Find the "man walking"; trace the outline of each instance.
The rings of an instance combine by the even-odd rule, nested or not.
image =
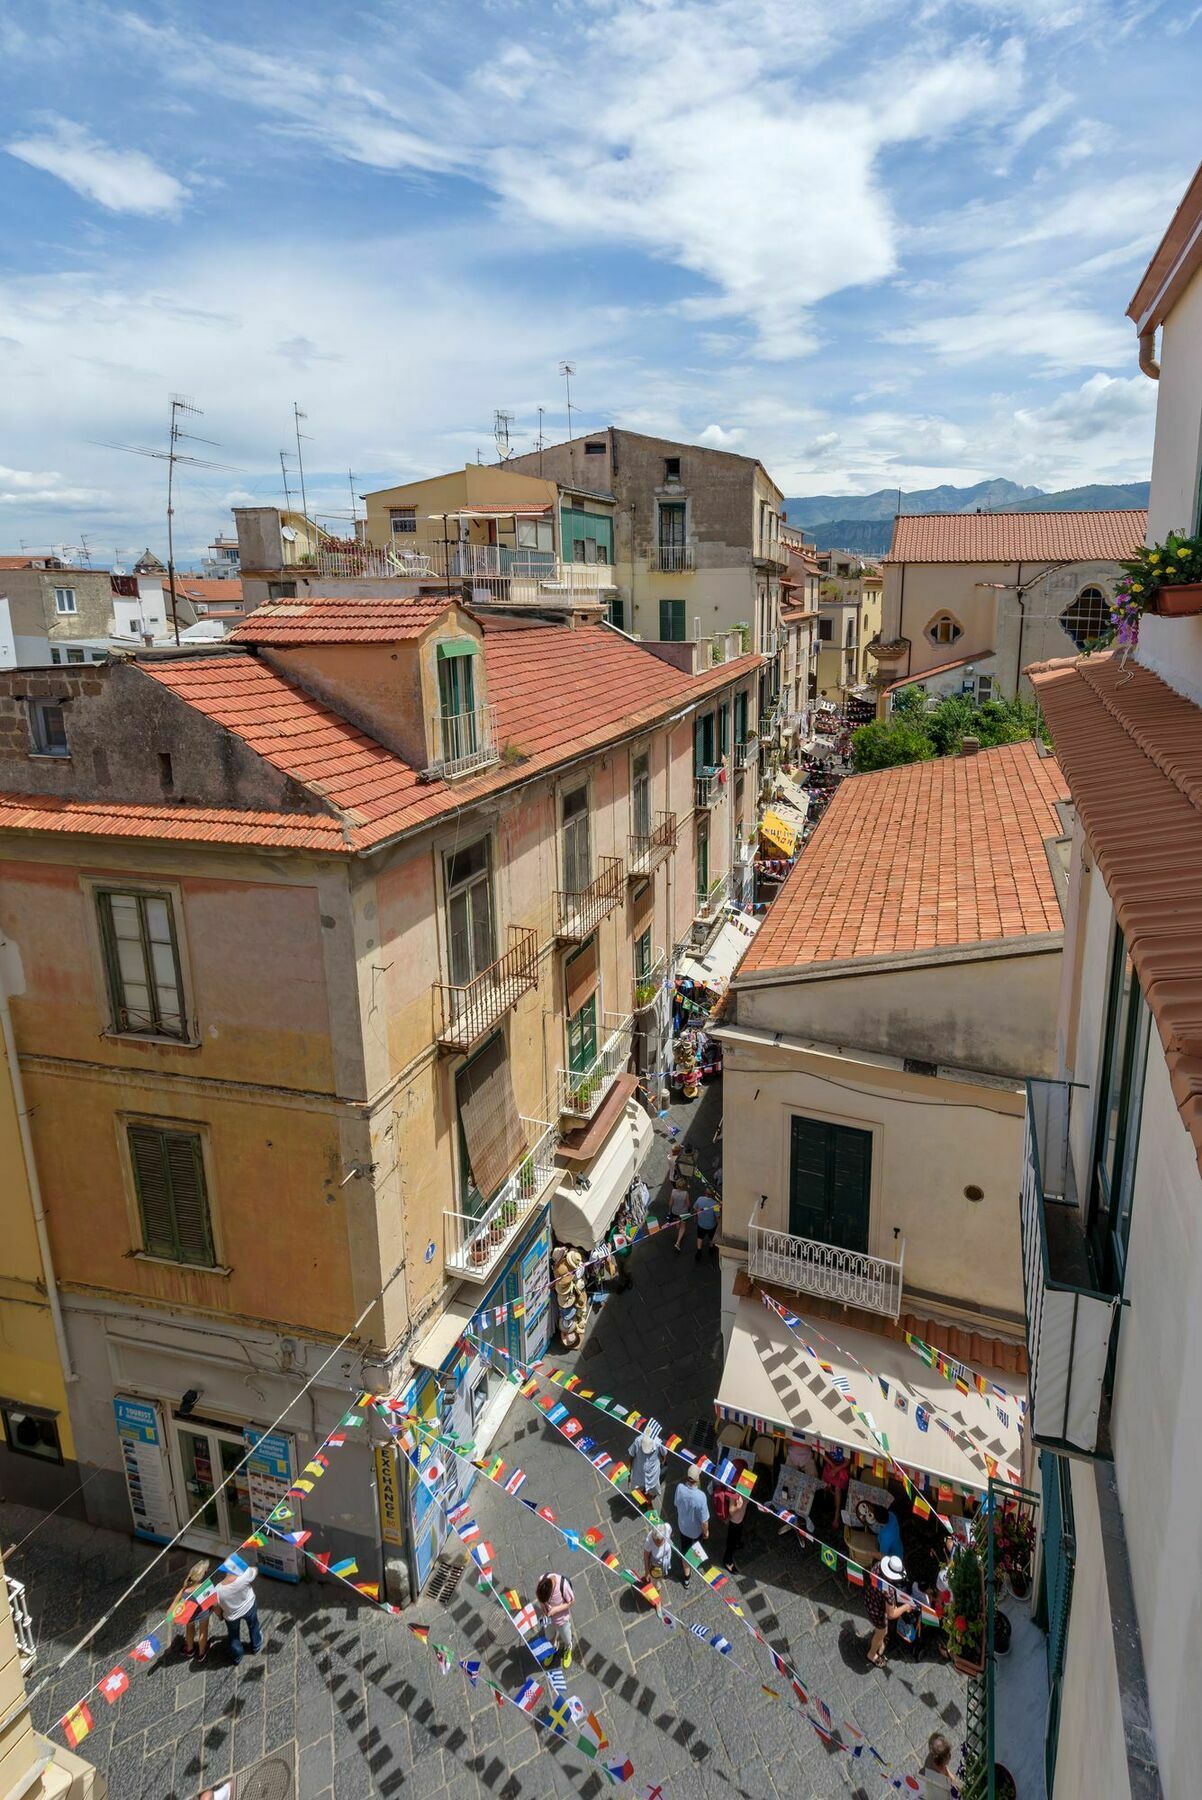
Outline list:
[[[660,1511],[663,1495],[663,1445],[659,1437],[650,1431],[646,1431],[628,1448],[631,1486],[645,1494],[656,1511]]]
[[[700,1472],[696,1465],[689,1465],[686,1481],[678,1483],[675,1494],[675,1500],[683,1569],[683,1584],[687,1589],[691,1579],[691,1566],[686,1559],[689,1551],[698,1542],[708,1537],[709,1523],[709,1508],[707,1498],[700,1485]]]
[[[695,1253],[695,1260],[700,1260],[703,1248],[708,1248],[715,1253],[715,1236],[719,1213],[719,1206],[713,1195],[707,1190],[701,1193],[696,1202],[693,1210],[697,1229],[697,1245]]]
[[[223,1576],[216,1589],[218,1605],[226,1626],[231,1658],[236,1665],[245,1653],[241,1639],[242,1625],[246,1626],[250,1653],[257,1654],[262,1647],[262,1636],[253,1584],[257,1575],[257,1568],[252,1564],[238,1570],[233,1570]]]

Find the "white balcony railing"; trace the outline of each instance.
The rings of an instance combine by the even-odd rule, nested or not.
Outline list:
[[[796,1292],[812,1294],[897,1319],[901,1309],[905,1239],[901,1239],[896,1262],[763,1227],[754,1214],[749,1224],[748,1272],[754,1279],[779,1285]]]
[[[754,765],[758,756],[759,742],[757,734],[751,732],[748,737],[735,743],[733,754],[733,764],[736,771],[743,771]]]
[[[630,1056],[633,1026],[632,1017],[605,1013],[603,1017],[603,1026],[610,1034],[595,1057],[582,1069],[574,1070],[558,1069],[559,1111],[563,1116],[586,1121],[594,1116],[612,1085],[615,1077],[624,1070]]]
[[[731,885],[731,875],[729,871],[710,882],[704,892],[699,889],[697,894],[695,918],[703,923],[711,921],[728,905]]]
[[[528,1146],[526,1155],[482,1214],[474,1215],[444,1209],[444,1261],[447,1272],[477,1282],[489,1281],[511,1242],[557,1172],[554,1160],[557,1135],[554,1128],[542,1121],[522,1120]]]
[[[635,1013],[647,1010],[654,1006],[662,990],[667,970],[667,956],[663,950],[654,951],[651,962],[641,973],[635,973],[632,987],[633,1007]]]
[[[24,1584],[5,1572],[5,1578],[9,1606],[22,1673],[29,1670],[36,1658],[36,1646],[32,1619],[29,1609]]]
[[[778,635],[776,630],[769,630],[764,632],[761,650],[763,655],[767,657],[773,657],[777,654],[778,646]]]
[[[483,604],[519,606],[569,604],[613,590],[616,584],[612,564],[562,562],[551,552],[518,550],[505,545],[476,545],[434,540],[407,544],[402,537],[386,548],[365,545],[335,550],[318,548],[309,565],[321,576],[343,579],[391,579],[446,583],[471,590],[469,596]]]
[[[676,574],[690,572],[694,569],[694,551],[692,546],[663,544],[656,545],[653,559],[655,572],[663,574]]]
[[[432,717],[433,754],[426,772],[434,776],[452,777],[490,766],[498,760],[499,752],[496,740],[495,711],[490,705],[470,711],[452,714],[437,712]]]
[[[706,769],[695,775],[694,784],[694,799],[695,809],[702,810],[711,808],[717,804],[720,795],[722,783],[720,778],[722,773],[720,767]]]

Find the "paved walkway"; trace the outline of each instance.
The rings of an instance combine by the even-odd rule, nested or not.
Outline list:
[[[112,1709],[95,1695],[96,1730],[81,1749],[106,1773],[114,1800],[191,1800],[209,1783],[278,1749],[295,1757],[300,1800],[356,1800],[409,1793],[424,1800],[536,1800],[610,1792],[604,1774],[454,1673],[446,1677],[399,1623],[328,1586],[264,1584],[265,1652],[232,1668],[217,1638],[202,1670],[169,1657],[132,1675],[129,1690]],[[601,1719],[613,1747],[631,1756],[636,1773],[627,1795],[662,1782],[666,1800],[825,1800],[825,1796],[889,1794],[872,1763],[829,1752],[805,1723],[765,1654],[698,1579],[685,1597],[676,1578],[667,1585],[672,1610],[733,1638],[734,1654],[724,1659],[682,1630],[671,1635],[626,1587],[582,1556],[569,1557],[561,1538],[518,1503],[481,1480],[472,1503],[500,1579],[530,1598],[539,1575],[552,1566],[571,1572],[580,1647],[567,1684]],[[818,1554],[754,1515],[746,1533],[738,1586],[758,1626],[838,1718],[851,1718],[900,1773],[916,1770],[933,1729],[959,1739],[965,1684],[947,1665],[895,1656],[880,1673],[866,1669],[863,1602],[821,1565]],[[620,1397],[691,1439],[709,1425],[721,1369],[718,1274],[712,1263],[677,1254],[663,1232],[630,1259],[635,1288],[608,1298],[584,1348],[579,1369],[588,1386]],[[144,1545],[61,1518],[48,1523],[10,1565],[26,1584],[40,1641],[38,1670],[49,1668],[152,1554]],[[600,1527],[628,1565],[640,1568],[644,1528],[629,1507],[519,1398],[493,1449],[528,1472],[525,1494],[550,1503],[563,1523]],[[475,1587],[470,1569],[447,1606],[423,1601],[406,1616],[430,1624],[432,1639],[477,1656],[513,1692],[535,1667],[495,1601]],[[125,1651],[133,1633],[174,1590],[187,1558],[177,1554],[100,1635],[94,1655],[81,1655],[33,1704],[34,1723],[44,1729]],[[700,1104],[672,1115],[687,1123],[704,1168],[721,1150],[709,1141],[720,1117],[720,1093],[711,1089]],[[631,1433],[586,1407],[589,1434],[625,1461]],[[12,1544],[35,1520],[21,1507],[1,1506],[0,1533]],[[662,1179],[666,1145],[657,1137],[647,1174]],[[779,1703],[764,1694],[761,1682],[783,1689]]]

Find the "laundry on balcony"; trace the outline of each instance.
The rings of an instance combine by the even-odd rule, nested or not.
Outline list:
[[[925,1476],[938,1504],[940,1486],[962,1492],[986,1492],[992,1471],[1012,1480],[1022,1468],[1022,1413],[1009,1396],[1023,1393],[1023,1379],[1010,1372],[977,1370],[1007,1392],[1006,1402],[980,1394],[974,1386],[964,1394],[899,1340],[821,1319],[808,1334],[817,1356],[807,1354],[805,1322],[792,1331],[756,1295],[739,1298],[715,1409],[721,1418],[762,1420],[770,1435],[840,1446],[873,1465],[882,1459],[882,1437],[892,1458],[922,1486]],[[873,1423],[875,1431],[857,1417],[852,1399]]]

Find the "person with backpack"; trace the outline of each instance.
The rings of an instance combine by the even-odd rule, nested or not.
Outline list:
[[[540,1623],[544,1636],[552,1638],[561,1653],[562,1668],[566,1669],[571,1666],[574,1647],[574,1629],[571,1611],[574,1601],[574,1592],[569,1579],[554,1572],[547,1572],[536,1586],[536,1601],[540,1615]]]
[[[726,1523],[726,1537],[723,1555],[724,1567],[728,1573],[737,1573],[736,1556],[741,1544],[748,1508],[748,1497],[735,1488],[719,1487],[715,1495],[714,1508],[715,1516]]]

